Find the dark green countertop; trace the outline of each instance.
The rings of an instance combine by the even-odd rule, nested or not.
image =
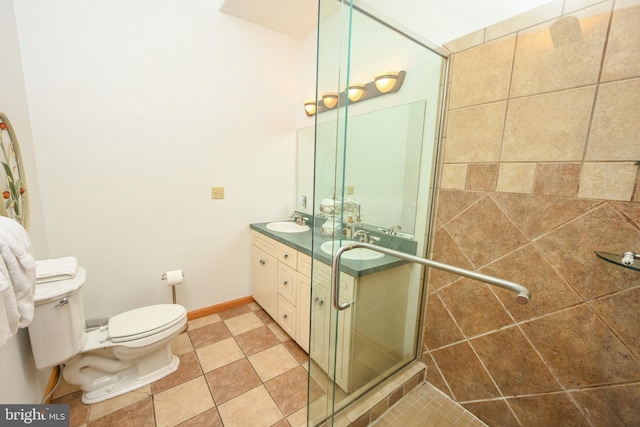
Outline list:
[[[266,228],[268,223],[249,224],[251,229],[256,231],[312,257],[316,260],[328,265],[332,265],[332,258],[320,249],[322,243],[332,240],[330,237],[322,235],[317,228],[314,239],[311,227],[309,231],[298,233],[286,233],[273,231]],[[384,254],[383,258],[367,261],[352,260],[341,258],[341,271],[355,277],[361,277],[406,264],[407,262],[398,258]],[[388,236],[381,236],[381,246],[383,246],[409,253],[415,254],[415,242],[412,241],[402,242]],[[413,252],[410,251],[413,246]]]

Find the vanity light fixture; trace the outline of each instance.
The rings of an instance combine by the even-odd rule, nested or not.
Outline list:
[[[322,101],[325,107],[329,109],[333,109],[338,103],[339,96],[338,93],[334,92],[330,92],[322,94]]]
[[[310,117],[316,114],[317,108],[317,104],[315,100],[309,100],[304,103],[304,107],[306,115]]]
[[[351,83],[342,93],[332,92],[323,93],[319,103],[312,100],[304,102],[305,114],[310,117],[317,113],[321,113],[335,108],[344,106],[347,103],[354,103],[399,91],[403,84],[407,73],[402,69],[401,71],[389,71],[376,75],[374,80],[365,84],[361,83]]]
[[[349,85],[348,90],[348,97],[350,101],[355,102],[359,101],[363,96],[365,93],[365,84],[361,83],[354,83]]]
[[[383,93],[387,93],[391,91],[397,83],[398,77],[398,72],[392,71],[388,71],[383,73],[376,75],[374,80],[376,88]]]

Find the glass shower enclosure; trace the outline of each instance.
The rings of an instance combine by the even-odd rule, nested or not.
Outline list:
[[[313,202],[306,212],[313,216],[313,254],[312,261],[308,425],[333,425],[337,413],[418,358],[424,284],[422,267],[366,249],[351,250],[342,255],[336,290],[331,290],[332,256],[339,247],[351,241],[362,241],[420,256],[426,255],[432,204],[432,197],[446,65],[446,54],[406,31],[400,30],[363,2],[320,0],[318,32],[315,127],[299,131],[299,153],[313,149],[314,164],[305,169],[314,170],[313,177],[298,177],[298,200],[307,200],[301,195],[313,193]]]

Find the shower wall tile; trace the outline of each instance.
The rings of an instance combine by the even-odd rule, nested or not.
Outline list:
[[[634,79],[600,85],[596,101],[593,119],[588,142],[586,160],[640,160],[640,108],[640,79]],[[640,14],[637,25],[640,27]]]
[[[595,250],[614,253],[622,253],[640,242],[640,230],[632,225],[618,212],[608,205],[602,205],[537,240],[536,244],[549,261],[583,298],[589,300],[640,285],[637,272],[601,260],[594,254]]]
[[[495,162],[499,160],[504,118],[506,109],[506,101],[449,111],[447,123],[447,142],[444,153],[444,163],[467,162]],[[482,122],[482,126],[477,125]]]
[[[498,173],[498,163],[469,163],[467,174],[466,189],[474,191],[495,191]]]
[[[473,413],[490,426],[515,426],[520,425],[518,421],[505,400],[490,400],[490,401],[463,403],[462,405],[468,410]]]
[[[446,379],[453,394],[456,399],[461,402],[476,399],[486,399],[500,396],[499,392],[470,346],[466,341],[461,343],[431,352],[434,360],[440,369],[449,373]]]
[[[462,169],[456,189],[438,189],[434,237],[430,249],[433,259],[521,283],[533,292],[528,305],[518,305],[512,292],[439,271],[430,271],[422,357],[428,367],[427,379],[491,426],[544,425],[640,425],[640,273],[600,260],[593,251],[620,253],[640,248],[640,168],[633,163],[640,159],[640,109],[640,29],[638,11],[640,0],[564,0],[564,20],[557,10],[561,0],[470,35],[451,60],[449,118],[442,152],[445,164]],[[499,167],[495,189],[491,188],[489,164]],[[504,72],[509,58],[514,58],[511,73]],[[519,371],[531,361],[534,373]],[[510,86],[507,98],[501,91]]]
[[[640,380],[639,363],[604,323],[585,304],[522,324],[522,329],[564,386],[570,389],[575,388],[636,381]],[[601,356],[606,352],[606,357]]]
[[[518,321],[522,321],[551,313],[581,303],[582,299],[555,270],[553,266],[548,262],[534,244],[530,244],[502,258],[480,270],[481,273],[499,277],[505,277],[528,288],[532,294],[532,298],[528,304],[522,306],[516,302],[513,292],[497,288],[494,291],[512,316]]]
[[[526,236],[530,239],[538,237],[576,218],[601,202],[597,200],[583,200],[550,196],[497,193],[492,195],[492,197]]]
[[[553,394],[551,395],[544,395],[520,397],[508,399],[509,404],[516,415],[523,425],[528,425],[549,426],[562,425],[562,427],[585,427],[589,425],[580,411],[566,394]],[[558,420],[562,420],[562,423],[558,424]]]
[[[640,400],[640,384],[632,384],[622,386],[576,391],[571,394],[593,425],[598,426],[635,426],[640,425],[640,413],[637,404]]]
[[[445,189],[453,189],[451,190],[459,189],[461,190],[465,188],[467,171],[467,164],[443,164],[442,167],[440,186]]]
[[[503,100],[507,98],[509,87],[509,78],[511,71],[516,37],[510,36],[481,45],[476,48],[463,51],[456,55],[451,73],[451,89],[449,101],[449,108],[454,109],[462,107]]]
[[[598,79],[607,31],[611,6],[611,2],[606,2],[561,18],[550,24],[546,23],[519,33],[516,48],[510,96],[517,97],[595,84]]]
[[[480,267],[499,257],[504,255],[523,245],[527,239],[489,196],[485,196],[461,214],[447,223],[446,227],[456,244],[464,251],[475,266]]]
[[[588,87],[510,100],[506,121],[504,139],[500,161],[580,161],[583,156],[589,121],[591,116],[591,110],[595,93],[595,86]]]
[[[517,327],[511,327],[471,340],[471,344],[503,395],[507,396],[558,391],[561,387],[545,364]],[[504,352],[503,348],[509,348],[508,352]]]
[[[468,279],[464,279],[442,289],[438,293],[449,312],[454,319],[464,335],[469,338],[510,325],[513,321],[498,299],[484,283]]]
[[[460,191],[451,191],[443,189],[438,192],[438,209],[436,215],[439,221],[447,222],[455,216],[459,214],[481,198],[484,193]]]
[[[576,197],[578,192],[581,167],[581,163],[541,163],[536,165],[533,193],[537,194],[568,197]]]
[[[610,81],[640,76],[640,55],[637,54],[637,46],[633,46],[640,38],[640,3],[636,0],[619,0],[615,3],[618,10],[614,12],[612,20],[602,72],[602,81]]]
[[[444,45],[445,48],[454,53],[480,45],[484,42],[484,34],[486,30],[483,29],[470,33],[464,36],[446,43]]]
[[[529,194],[532,189],[535,174],[536,166],[534,163],[501,163],[499,167],[499,175],[496,190],[500,192],[520,193]]]
[[[636,356],[640,357],[640,309],[640,288],[633,288],[615,295],[595,301],[590,304],[594,311],[599,314],[604,321],[609,325],[616,334]]]
[[[584,163],[580,183],[580,189],[577,197],[588,198],[628,201],[632,199],[639,167],[633,163]]]

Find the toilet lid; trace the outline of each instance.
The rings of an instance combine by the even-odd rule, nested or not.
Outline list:
[[[109,337],[112,342],[122,342],[142,338],[159,332],[169,328],[181,321],[186,314],[186,310],[183,306],[176,304],[161,304],[138,308],[117,315],[110,318],[108,324]]]

